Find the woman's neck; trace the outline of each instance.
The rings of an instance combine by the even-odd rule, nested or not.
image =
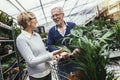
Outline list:
[[[33,34],[33,29],[29,28],[27,28],[23,30],[25,30],[25,31],[31,34]]]

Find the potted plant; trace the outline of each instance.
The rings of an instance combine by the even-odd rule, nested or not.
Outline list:
[[[4,46],[4,49],[5,53],[9,53],[8,54],[12,53],[13,47],[10,45],[8,44]]]
[[[104,30],[98,30],[99,26],[97,26],[93,25],[89,27],[83,26],[77,26],[72,30],[71,31],[70,35],[69,35],[64,39],[70,39],[70,40],[69,44],[73,47],[76,47],[80,49],[80,54],[75,56],[77,57],[75,59],[73,62],[77,63],[78,65],[77,69],[78,67],[81,71],[79,72],[82,72],[82,76],[78,77],[77,78],[79,78],[75,80],[117,80],[116,79],[114,76],[114,71],[112,71],[108,72],[106,68],[107,63],[109,62],[110,46],[109,42],[112,40],[112,36],[114,33],[114,31],[110,29],[104,28]],[[74,80],[76,79],[74,78],[73,80]],[[72,80],[71,78],[70,80]]]

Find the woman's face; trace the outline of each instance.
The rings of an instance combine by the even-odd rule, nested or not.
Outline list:
[[[34,18],[30,18],[29,23],[32,28],[35,28],[37,23],[37,21],[36,17],[32,17]]]

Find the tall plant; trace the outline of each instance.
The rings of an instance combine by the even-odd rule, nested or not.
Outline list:
[[[81,71],[83,74],[83,76],[78,79],[81,80],[114,80],[112,79],[117,80],[114,77],[114,73],[112,72],[107,72],[106,67],[106,65],[109,60],[109,56],[110,52],[109,53],[110,49],[109,51],[110,44],[109,46],[108,42],[113,39],[111,37],[113,33],[113,31],[109,29],[99,30],[96,28],[92,28],[97,26],[86,27],[84,26],[77,26],[72,30],[71,31],[70,35],[69,35],[64,39],[70,39],[70,40],[69,44],[73,47],[77,47],[80,48],[80,54],[76,56],[75,61],[73,61],[79,65],[78,67]]]
[[[119,49],[120,49],[120,18],[119,21],[118,19],[114,25],[113,24],[113,29],[115,33],[114,35],[115,41],[114,39],[115,47]]]

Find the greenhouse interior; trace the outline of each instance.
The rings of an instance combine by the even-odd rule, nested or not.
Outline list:
[[[0,0],[0,56],[0,80],[120,80],[120,0]],[[31,53],[27,53],[26,46],[24,49],[24,42],[23,37],[21,40],[19,35],[21,35],[23,30],[29,38],[33,33],[29,34],[25,32],[28,28],[29,21],[26,20],[25,26],[20,25],[18,18],[19,15],[22,15],[22,19],[28,20],[24,15],[23,17],[22,12],[27,12],[27,11],[31,12],[35,15],[34,18],[28,17],[32,20],[35,19],[37,28],[36,26],[33,31],[39,35],[41,40],[39,43],[39,39],[33,42],[38,42],[34,48],[40,48],[37,45],[42,46],[41,41],[44,44],[44,50],[40,50],[43,56],[46,53],[41,51],[45,51],[52,54],[52,56],[48,55],[42,57],[41,54],[36,54],[35,51],[32,51],[32,42],[31,42],[30,46],[28,42],[28,46],[31,50]],[[53,26],[60,35],[64,34],[60,30],[59,26],[60,24],[59,22],[60,16],[64,16],[63,23],[64,23],[63,27],[65,27],[64,31],[67,32],[67,28],[69,25],[69,21],[72,28],[72,22],[76,24],[74,26],[65,37],[65,33],[62,37],[61,45],[53,42],[53,44],[49,41],[55,36],[56,39],[60,37],[55,33],[50,35],[50,29],[51,31]],[[58,63],[64,59],[70,61],[68,62],[78,64],[74,67],[78,69],[75,73],[75,71],[67,73],[58,69],[59,65]],[[49,45],[55,46],[57,49],[67,53],[62,55],[60,52],[55,54],[49,51]],[[41,79],[47,76],[48,72],[43,74],[42,70],[45,65],[48,65],[51,78],[45,79]],[[57,14],[53,14],[55,10],[53,10],[55,7],[60,8],[63,13]],[[69,47],[63,44],[63,42],[68,40],[67,45],[68,43]],[[36,70],[31,73],[29,69]],[[70,50],[69,46],[75,49]],[[23,56],[26,51],[26,57]],[[74,60],[70,58],[73,56]],[[72,70],[72,66],[69,66],[71,69]],[[76,51],[74,55],[74,50]],[[32,54],[32,57],[30,55],[28,54]],[[31,57],[27,60],[28,57]],[[63,73],[68,75],[61,74]],[[37,68],[38,70],[34,69]],[[24,51],[19,51],[22,50]],[[63,65],[65,64],[60,64]]]

